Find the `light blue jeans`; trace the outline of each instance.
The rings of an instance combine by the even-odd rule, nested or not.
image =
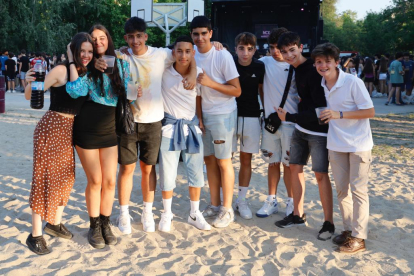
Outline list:
[[[172,143],[172,139],[166,137],[162,137],[161,145],[159,153],[159,170],[161,187],[162,191],[172,191],[176,186],[176,180],[179,161],[180,154],[182,157],[183,161],[187,174],[188,182],[189,186],[194,187],[204,187],[203,160],[203,145],[202,141],[201,134],[198,134],[198,138],[200,142],[200,152],[193,154],[186,153],[185,150],[179,151],[171,151]],[[189,137],[187,135],[186,139]]]

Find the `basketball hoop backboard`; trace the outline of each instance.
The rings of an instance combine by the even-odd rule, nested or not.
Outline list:
[[[204,15],[204,9],[205,5],[204,0],[188,0],[187,17],[187,21],[190,22],[192,21],[194,17],[201,15]]]
[[[153,0],[131,0],[131,17],[137,16],[138,17],[143,19],[147,22],[151,22],[153,19]]]

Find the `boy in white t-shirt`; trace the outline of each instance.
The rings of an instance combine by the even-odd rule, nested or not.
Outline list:
[[[343,220],[344,231],[333,239],[334,243],[338,245],[337,252],[351,254],[365,250],[365,240],[368,234],[369,208],[368,183],[373,141],[370,127],[369,118],[373,118],[375,114],[373,103],[362,80],[354,76],[337,69],[340,51],[334,44],[326,43],[317,46],[312,53],[312,58],[315,62],[317,72],[323,77],[321,83],[324,90],[328,109],[321,112],[320,119],[329,123],[329,127],[327,139],[327,147],[329,151],[329,158],[337,191],[338,201]]]
[[[217,216],[211,225],[216,227],[227,227],[230,223],[234,221],[234,212],[232,208],[232,203],[234,183],[234,172],[231,159],[232,149],[232,142],[235,131],[237,112],[237,107],[235,97],[240,96],[241,90],[238,78],[239,75],[231,55],[228,51],[217,51],[211,43],[212,31],[211,24],[208,18],[204,16],[197,16],[193,20],[190,26],[191,36],[196,46],[196,50],[195,59],[198,67],[202,68],[203,72],[198,75],[197,82],[204,86],[202,92],[200,113],[198,117],[202,119],[200,125],[204,127],[203,143],[204,145],[204,159],[207,169],[207,175],[210,188],[210,195],[211,203],[203,213],[205,217]],[[223,204],[220,208],[220,183],[223,189]]]
[[[199,121],[196,115],[196,97],[199,97],[201,93],[201,85],[199,84],[192,90],[185,90],[182,81],[183,77],[189,69],[190,63],[194,56],[194,44],[191,38],[187,36],[180,36],[174,44],[173,55],[175,59],[175,63],[164,71],[162,82],[162,91],[164,107],[164,118],[162,121],[162,138],[159,156],[159,170],[164,210],[162,214],[158,229],[164,232],[170,232],[173,216],[171,208],[173,194],[173,190],[176,186],[176,180],[178,165],[181,154],[188,178],[191,210],[188,219],[188,223],[201,230],[211,230],[211,226],[206,222],[203,215],[199,210],[199,204],[201,189],[204,185],[203,162],[203,148],[202,133],[199,127]],[[198,73],[202,72],[201,68],[197,68]]]
[[[280,164],[283,163],[283,178],[286,188],[288,197],[285,202],[286,204],[286,217],[293,211],[293,202],[290,177],[289,155],[290,149],[290,142],[294,128],[294,123],[284,121],[273,135],[264,128],[262,132],[262,142],[261,147],[263,159],[268,163],[268,190],[269,194],[262,207],[256,212],[256,216],[262,218],[267,217],[272,214],[278,212],[278,202],[276,197],[277,189],[280,178]],[[283,57],[277,47],[277,41],[282,34],[289,31],[284,28],[276,28],[270,34],[268,40],[270,56],[263,57],[259,60],[264,63],[266,72],[264,78],[263,88],[264,102],[265,118],[267,118],[273,113],[277,113],[275,109],[280,106],[287,83],[290,65],[284,61]],[[287,98],[283,108],[292,113],[297,113],[299,100],[298,93],[296,87],[295,74],[293,73]]]
[[[124,38],[129,47],[127,55],[117,51],[118,57],[129,62],[132,80],[142,88],[142,96],[131,103],[135,121],[135,134],[131,135],[122,134],[118,135],[118,162],[120,166],[118,177],[118,193],[120,208],[120,214],[118,218],[118,227],[122,233],[127,234],[131,233],[131,228],[129,210],[129,203],[133,182],[133,178],[139,151],[139,156],[141,172],[141,187],[144,204],[141,220],[144,232],[155,232],[155,224],[152,211],[156,184],[156,175],[155,168],[161,143],[161,121],[164,117],[163,101],[161,91],[162,78],[164,70],[175,61],[169,48],[154,48],[145,44],[148,38],[146,31],[147,26],[143,18],[133,17],[126,22],[124,27],[125,33]],[[194,89],[196,74],[195,62],[192,60],[186,80],[183,85],[187,89]],[[106,64],[97,63],[96,68],[104,69]]]

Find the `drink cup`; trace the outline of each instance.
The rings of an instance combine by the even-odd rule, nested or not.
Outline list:
[[[102,57],[104,61],[105,61],[107,65],[107,69],[104,70],[104,73],[111,74],[113,73],[113,69],[115,61],[115,57],[113,56],[103,55]]]
[[[138,90],[138,86],[135,82],[131,81],[129,81],[127,85],[127,99],[133,101],[137,99]]]
[[[318,117],[320,117],[320,113],[325,110],[329,108],[325,107],[317,107],[319,108],[315,108],[316,113],[318,118],[319,125],[324,125],[328,123],[328,122],[323,121]]]

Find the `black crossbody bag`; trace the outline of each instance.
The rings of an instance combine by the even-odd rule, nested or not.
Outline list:
[[[127,92],[128,91],[124,91],[126,92],[118,96],[118,102],[116,108],[116,131],[118,135],[123,134],[134,134],[135,132],[135,125],[133,113],[129,102],[126,96]],[[123,68],[122,64],[122,60],[119,61],[121,61],[122,79],[123,80],[125,76],[124,68]]]
[[[264,120],[265,124],[264,126],[267,131],[273,134],[277,131],[281,124],[281,121],[276,111],[272,113]],[[283,108],[287,98],[291,84],[292,79],[293,75],[293,66],[290,66],[289,69],[288,77],[283,96],[279,108]]]

